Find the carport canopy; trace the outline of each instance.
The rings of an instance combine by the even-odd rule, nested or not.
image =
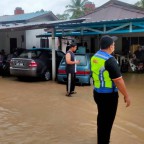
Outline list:
[[[76,36],[93,35],[97,35],[102,34],[100,35],[107,34],[118,34],[135,33],[139,33],[144,32],[144,17],[142,18],[134,18],[130,19],[112,20],[108,21],[90,22],[84,22],[86,21],[79,23],[74,23],[63,25],[58,25],[55,30],[55,35],[56,37],[63,36]],[[52,34],[49,30],[48,32],[40,35],[37,35],[37,37],[51,37],[51,33]]]

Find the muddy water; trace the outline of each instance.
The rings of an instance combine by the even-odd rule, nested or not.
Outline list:
[[[65,97],[65,85],[52,82],[26,82],[18,81],[14,78],[0,78],[0,144],[96,144],[96,119],[97,109],[92,96],[92,86],[77,86],[76,89],[78,93],[71,97]],[[113,128],[111,138],[111,144],[144,144],[144,74],[124,74],[124,78],[126,81],[127,88],[132,100],[132,104],[130,108],[125,108],[125,105],[121,94],[119,100],[119,105],[117,114]]]

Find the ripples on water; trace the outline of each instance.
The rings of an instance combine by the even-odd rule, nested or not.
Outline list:
[[[4,85],[0,92],[1,93],[0,102],[0,144],[96,144],[97,139],[96,136],[96,121],[97,109],[92,96],[92,87],[87,86],[85,87],[75,87],[79,93],[70,98],[65,96],[65,85],[62,85],[54,83],[45,83],[41,82],[37,83],[25,83],[17,81],[10,81],[6,80],[9,82]],[[135,75],[129,75],[125,74],[124,77],[133,101],[131,108],[125,109],[123,101],[123,98],[120,98],[119,110],[114,125],[112,132],[111,144],[144,144],[144,123],[143,119],[144,113],[143,105],[144,99],[143,94],[144,76],[140,75],[139,74],[137,78]],[[10,87],[10,91],[3,91],[3,87]],[[134,86],[136,79],[138,84]]]

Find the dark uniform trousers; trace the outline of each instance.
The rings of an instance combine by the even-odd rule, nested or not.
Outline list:
[[[115,117],[117,109],[118,103],[118,92],[108,93],[97,93],[94,89],[93,94],[94,92],[94,99],[97,105],[98,110],[97,121],[97,135],[98,141],[97,139],[98,143],[96,144],[109,144],[110,140],[110,136],[112,127]]]
[[[67,87],[67,92],[70,93],[75,90],[75,73],[67,73],[67,84],[66,89]]]

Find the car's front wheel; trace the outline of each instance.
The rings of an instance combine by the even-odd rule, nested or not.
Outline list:
[[[49,81],[51,78],[51,74],[49,70],[46,70],[43,75],[43,79],[46,81]]]

